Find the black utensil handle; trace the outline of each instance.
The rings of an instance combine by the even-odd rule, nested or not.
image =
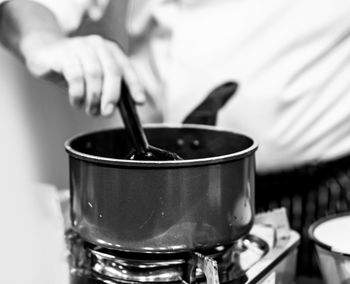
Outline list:
[[[126,130],[137,153],[145,153],[149,147],[147,139],[142,127],[138,114],[136,110],[135,104],[130,94],[129,89],[127,85],[122,78],[121,85],[121,89],[120,98],[118,104],[120,111]]]

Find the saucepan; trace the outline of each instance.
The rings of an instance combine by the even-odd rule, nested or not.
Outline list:
[[[318,262],[323,279],[326,284],[337,284],[350,283],[350,212],[327,216],[318,220],[311,225],[309,229],[309,236],[315,245]]]
[[[249,231],[253,223],[254,209],[254,186],[256,142],[248,136],[211,126],[197,125],[145,125],[145,132],[151,144],[179,154],[184,160],[168,161],[139,161],[126,159],[132,149],[124,128],[117,128],[82,134],[69,139],[65,145],[69,158],[72,227],[82,238],[96,245],[128,252],[145,253],[174,253],[209,249],[222,245],[229,245]]]

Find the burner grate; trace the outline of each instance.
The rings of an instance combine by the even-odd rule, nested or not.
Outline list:
[[[84,241],[75,233],[72,231],[67,234],[70,253],[70,263],[72,268],[76,274],[87,274],[101,281],[108,281],[103,283],[124,283],[128,284],[135,283],[191,283],[196,282],[219,283],[240,281],[235,283],[245,283],[240,280],[245,277],[245,271],[264,256],[269,250],[267,243],[261,239],[252,235],[248,235],[244,237],[230,246],[220,246],[204,252],[169,254],[137,254],[112,250],[93,245]]]

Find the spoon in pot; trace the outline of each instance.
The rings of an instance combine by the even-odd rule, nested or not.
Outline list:
[[[128,159],[133,160],[165,161],[172,160],[183,160],[177,154],[166,150],[155,147],[149,144],[144,131],[141,124],[138,114],[136,110],[135,104],[130,94],[129,89],[127,85],[123,79],[121,85],[121,89],[120,98],[118,104],[125,128],[132,143],[134,150],[130,155],[129,153]]]

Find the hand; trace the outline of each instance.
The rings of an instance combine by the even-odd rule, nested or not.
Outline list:
[[[85,106],[86,113],[90,115],[101,115],[106,116],[111,115],[114,111],[119,98],[121,77],[123,77],[128,85],[132,96],[136,103],[143,103],[145,99],[144,91],[127,57],[116,43],[108,40],[96,35],[70,38],[41,35],[37,35],[24,41],[21,48],[24,59],[29,70],[34,76],[47,79],[47,76],[53,73],[62,75],[68,84],[69,100],[71,105],[79,108]]]

